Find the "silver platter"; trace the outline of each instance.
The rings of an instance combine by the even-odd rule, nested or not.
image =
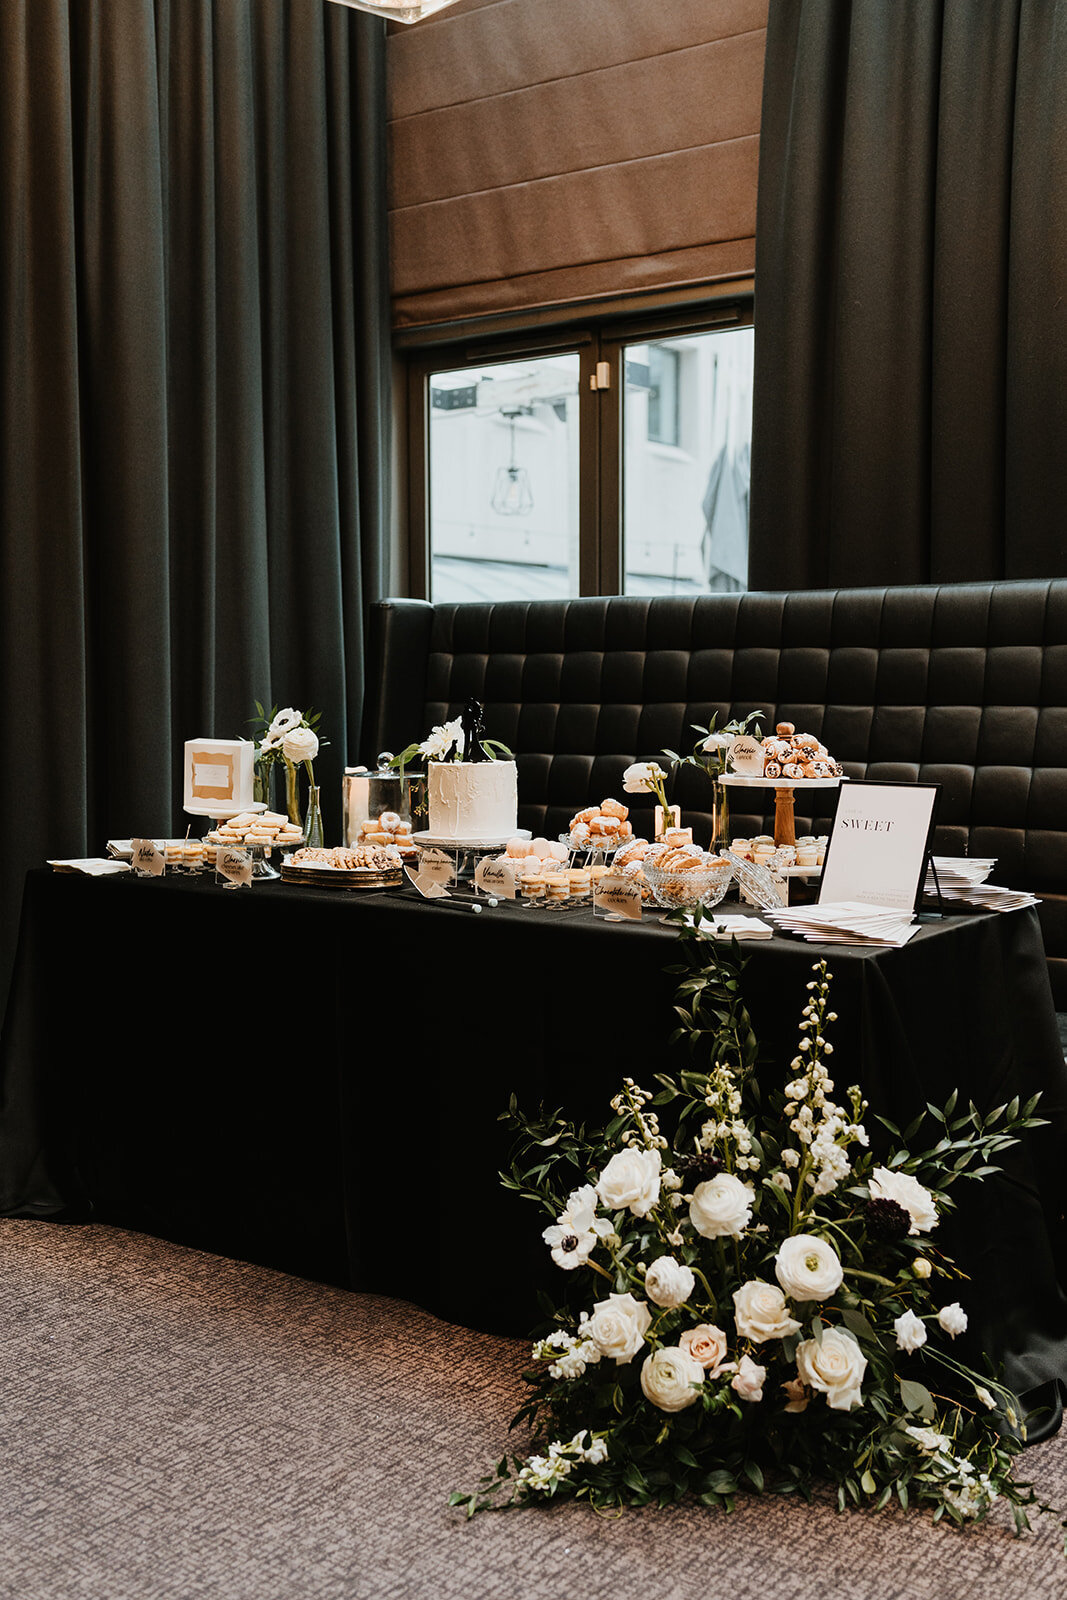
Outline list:
[[[283,861],[281,869],[281,881],[303,885],[346,890],[379,890],[400,887],[404,880],[402,868],[379,871],[371,869],[341,869],[310,865],[294,865],[288,861]]]

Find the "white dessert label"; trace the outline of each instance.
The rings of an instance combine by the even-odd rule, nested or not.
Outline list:
[[[216,855],[216,880],[221,878],[234,885],[252,885],[252,864],[248,851],[228,846],[219,846]]]
[[[513,870],[507,862],[490,858],[484,858],[479,861],[475,871],[475,883],[483,892],[500,898],[515,899],[515,879]]]
[[[405,866],[405,873],[409,880],[422,896],[427,899],[446,898],[450,897],[448,891],[443,884],[427,877],[422,871],[415,871],[409,866]]]
[[[637,920],[641,918],[642,903],[640,886],[632,879],[609,875],[600,879],[594,890],[594,903],[596,908],[628,918]]]
[[[428,849],[421,852],[418,873],[420,880],[426,883],[433,883],[447,887],[455,881],[455,863],[453,857],[443,850],[435,849]]]
[[[728,747],[727,758],[729,768],[739,775],[762,776],[764,764],[764,752],[762,747],[751,735],[743,734],[736,737]]]
[[[135,874],[156,876],[163,875],[165,871],[165,858],[152,839],[132,839],[132,866]]]

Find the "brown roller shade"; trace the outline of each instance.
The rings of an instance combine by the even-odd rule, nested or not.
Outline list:
[[[746,276],[753,271],[759,117],[767,0],[464,0],[460,5],[389,37],[390,209],[394,322],[403,327]]]

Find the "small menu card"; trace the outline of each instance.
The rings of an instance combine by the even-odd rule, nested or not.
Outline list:
[[[631,919],[640,921],[642,909],[641,887],[631,878],[608,874],[595,883],[593,892],[594,910],[615,920]]]
[[[138,875],[157,876],[163,875],[165,871],[165,855],[152,839],[131,839],[132,851],[131,863],[133,872]]]
[[[478,888],[490,896],[505,899],[515,899],[515,877],[511,866],[503,860],[486,857],[479,861],[475,870],[475,883]]]

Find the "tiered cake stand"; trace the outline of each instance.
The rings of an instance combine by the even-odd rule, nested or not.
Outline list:
[[[842,780],[838,777],[799,779],[772,778],[728,773],[717,776],[717,781],[724,786],[773,789],[775,793],[775,814],[774,839],[776,846],[796,844],[794,806],[794,794],[796,790],[832,787],[838,787]]]

